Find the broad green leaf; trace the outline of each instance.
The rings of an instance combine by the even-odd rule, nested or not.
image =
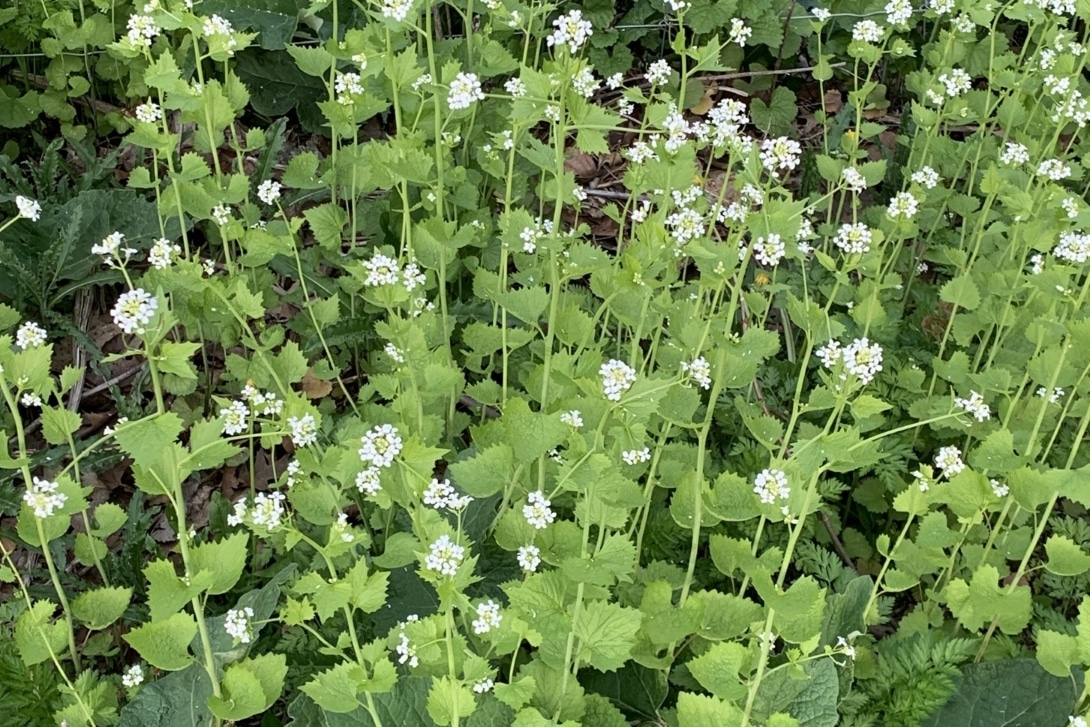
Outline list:
[[[212,686],[203,665],[195,663],[185,669],[167,674],[145,684],[140,689],[133,700],[124,706],[119,716],[118,727],[211,727],[213,717],[207,705],[208,698],[212,696]]]
[[[921,727],[1041,727],[1048,725],[1064,725],[1069,715],[1076,713],[1076,701],[1083,687],[1083,676],[1080,671],[1063,678],[1048,674],[1034,659],[1012,659],[971,664],[963,667],[961,675],[955,678],[956,693],[938,711],[922,722]]]
[[[1078,576],[1090,569],[1090,556],[1081,547],[1068,537],[1054,534],[1047,539],[1045,549],[1048,559],[1045,566],[1048,571],[1063,576]]]
[[[72,601],[72,614],[88,628],[94,630],[104,629],[121,617],[128,606],[131,598],[132,588],[110,587],[104,587],[85,592]]]
[[[718,698],[729,701],[740,699],[746,695],[747,689],[741,678],[740,673],[747,655],[746,647],[732,642],[721,642],[715,644],[700,656],[688,662],[690,672],[700,685]]]
[[[223,698],[211,696],[207,701],[214,714],[222,719],[239,720],[264,712],[279,698],[287,671],[286,658],[284,654],[264,654],[228,666],[222,679]]]
[[[170,560],[160,559],[152,562],[145,566],[144,573],[147,585],[148,603],[152,620],[161,621],[177,612],[211,585],[215,576],[212,570],[202,570],[193,575],[187,583],[177,575],[174,564]]]
[[[232,535],[218,542],[206,542],[190,549],[190,566],[194,572],[210,571],[213,575],[212,583],[206,588],[209,594],[216,595],[228,592],[237,582],[246,566],[248,539],[248,534],[240,532]]]
[[[656,719],[659,708],[663,705],[669,690],[666,677],[661,671],[644,667],[631,660],[615,672],[604,672],[589,670],[580,672],[580,683],[589,691],[606,697],[627,714],[650,720]],[[496,684],[498,697],[500,685]]]
[[[172,411],[131,422],[117,430],[115,437],[122,449],[133,459],[134,463],[142,467],[151,467],[160,461],[162,450],[175,442],[183,427],[182,419]]]
[[[1022,631],[1029,622],[1032,608],[1030,588],[1018,585],[1013,591],[999,585],[1000,576],[997,569],[990,565],[983,565],[973,572],[970,584],[959,578],[950,582],[945,592],[946,601],[952,613],[965,628],[975,631],[984,628],[995,619],[1003,633],[1016,634]]]
[[[742,715],[741,710],[735,705],[712,696],[700,695],[687,692],[683,692],[678,695],[677,708],[677,714],[679,727],[695,727],[699,726],[734,727],[741,725]]]
[[[1037,645],[1036,656],[1039,664],[1050,674],[1063,678],[1070,676],[1072,667],[1080,664],[1078,641],[1076,637],[1047,630],[1040,630],[1037,635]]]
[[[31,607],[20,614],[15,623],[15,642],[24,665],[28,667],[51,659],[51,654],[59,659],[67,653],[67,629],[63,618],[55,622],[50,621],[58,607],[50,601],[35,601]]]
[[[794,678],[787,668],[775,669],[765,675],[758,690],[754,706],[754,714],[767,718],[770,714],[781,712],[789,714],[797,719],[800,727],[835,727],[839,721],[837,706],[839,699],[839,688],[837,672],[831,659],[824,658],[804,663],[805,679]]]
[[[973,279],[965,274],[952,279],[943,285],[940,291],[940,298],[945,302],[950,303],[967,310],[974,310],[980,305],[981,299],[979,290]]]
[[[49,444],[60,445],[67,443],[69,437],[77,431],[81,425],[81,417],[76,413],[65,408],[46,406],[41,407],[42,426],[43,434]]]
[[[514,453],[512,448],[506,444],[495,444],[477,452],[472,457],[455,462],[449,466],[449,472],[453,481],[460,490],[473,497],[485,498],[501,491],[510,480],[514,462]]]
[[[585,605],[574,630],[580,641],[579,658],[581,662],[601,671],[610,671],[620,668],[630,657],[643,616],[639,611],[601,601],[594,601]]]
[[[501,420],[506,427],[505,432],[507,442],[517,462],[529,462],[537,459],[564,441],[568,433],[568,426],[560,421],[560,413],[546,414],[532,411],[524,399],[512,397],[508,401]]]
[[[187,649],[197,632],[197,623],[189,613],[176,613],[165,620],[148,623],[134,629],[123,637],[140,655],[147,662],[160,669],[167,671],[175,671],[183,669],[194,660]]]
[[[461,719],[469,716],[474,711],[475,705],[474,694],[467,686],[457,683],[447,675],[433,681],[428,694],[427,705],[428,713],[437,724],[442,726],[460,723]]]

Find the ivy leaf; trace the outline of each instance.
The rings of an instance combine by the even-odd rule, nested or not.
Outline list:
[[[146,661],[157,668],[167,671],[175,671],[183,669],[192,662],[188,646],[197,633],[197,625],[195,620],[189,613],[176,613],[165,620],[148,623],[134,629],[123,637],[140,655]]]
[[[637,610],[601,601],[593,601],[586,605],[576,625],[575,634],[581,640],[580,661],[602,671],[610,671],[620,668],[630,658],[642,620],[643,615]]]
[[[960,727],[1037,727],[1066,724],[1068,715],[1076,713],[1076,701],[1083,687],[1083,676],[1080,671],[1062,678],[1047,673],[1032,659],[1015,659],[968,664],[955,680],[956,692],[939,710],[921,723],[921,727],[946,727],[954,724]]]
[[[86,627],[92,630],[104,629],[122,616],[130,601],[132,593],[132,588],[110,587],[106,587],[87,591],[72,601],[72,612],[76,619],[80,620]]]

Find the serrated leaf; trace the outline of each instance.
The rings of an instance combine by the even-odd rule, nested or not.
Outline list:
[[[104,629],[122,616],[130,601],[132,593],[132,588],[110,587],[104,587],[85,592],[72,601],[72,614],[90,630],[97,630]]]
[[[205,571],[211,572],[213,577],[206,590],[208,594],[215,595],[225,593],[232,589],[238,581],[246,565],[248,550],[248,534],[239,532],[217,542],[205,542],[190,549],[190,566],[193,572],[198,573]]]
[[[65,444],[71,435],[78,430],[82,422],[81,417],[76,413],[65,408],[46,406],[42,406],[41,411],[43,435],[50,444],[57,445]]]
[[[981,300],[979,288],[969,275],[961,275],[946,282],[940,290],[940,300],[955,305],[966,310],[975,310],[980,304]]]
[[[197,623],[189,613],[176,613],[163,621],[148,623],[134,629],[123,637],[140,655],[144,660],[156,667],[168,671],[175,671],[183,669],[193,661],[188,648],[197,631]]]
[[[459,489],[472,497],[485,498],[501,491],[511,476],[514,463],[514,456],[512,448],[506,444],[494,444],[478,452],[470,458],[460,460],[450,465],[449,470],[452,479]]]
[[[1078,576],[1090,569],[1090,554],[1085,553],[1082,548],[1071,539],[1065,536],[1053,534],[1048,539],[1044,546],[1048,558],[1045,566],[1048,571],[1063,576]]]
[[[67,651],[67,631],[63,619],[54,623],[50,621],[57,608],[56,604],[49,601],[36,601],[32,606],[21,613],[15,622],[15,642],[24,665],[29,667],[51,659],[51,654],[59,658],[63,657]]]
[[[630,658],[643,617],[640,611],[601,601],[594,601],[586,604],[574,631],[580,640],[579,658],[581,662],[601,671],[610,671],[620,668]]]

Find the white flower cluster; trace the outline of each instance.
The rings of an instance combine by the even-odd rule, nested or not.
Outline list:
[[[561,422],[569,426],[576,428],[581,428],[584,423],[580,410],[571,410],[562,413],[560,417]]]
[[[863,191],[867,188],[867,182],[863,175],[853,166],[847,166],[843,171],[841,176],[844,183],[848,190],[854,193],[859,193]]]
[[[406,19],[413,6],[412,0],[384,0],[381,9],[381,14],[385,17],[400,22]]]
[[[919,207],[919,201],[911,192],[901,192],[894,196],[890,201],[887,208],[887,212],[890,217],[894,219],[901,219],[910,220],[917,214]]]
[[[425,567],[439,575],[446,576],[455,576],[458,568],[464,559],[465,553],[465,548],[454,543],[448,535],[443,535],[430,545],[429,552],[425,560]]]
[[[856,339],[846,347],[842,348],[839,342],[835,340],[830,341],[824,346],[818,349],[816,353],[825,368],[831,370],[840,365],[844,366],[840,376],[841,380],[847,380],[849,375],[854,376],[864,385],[870,383],[878,372],[882,370],[883,351],[879,344],[870,342],[867,337]]]
[[[36,517],[41,518],[51,517],[56,511],[63,507],[68,497],[63,493],[58,492],[59,486],[57,482],[42,479],[35,476],[32,480],[32,484],[23,495],[24,502],[32,511]]]
[[[744,21],[738,18],[731,19],[731,25],[728,36],[729,41],[737,44],[744,47],[752,34],[752,28],[746,25]]]
[[[600,367],[599,374],[601,378],[605,397],[611,401],[619,401],[623,393],[630,388],[637,378],[636,371],[629,365],[617,359],[611,359]]]
[[[213,220],[220,226],[225,226],[230,222],[232,212],[230,206],[221,204],[214,207],[211,212]]]
[[[267,532],[271,533],[280,526],[286,511],[284,504],[285,496],[279,492],[259,493],[255,495],[253,508],[248,506],[248,498],[244,497],[234,503],[233,511],[227,518],[227,524],[233,527],[242,525],[248,516],[255,527],[264,527]]]
[[[182,249],[179,245],[172,243],[168,238],[158,238],[153,244],[148,253],[147,260],[156,269],[162,270],[168,268],[173,264],[175,257],[182,253]]]
[[[523,571],[531,573],[535,572],[541,563],[540,550],[537,546],[531,545],[518,547],[517,556],[517,560],[520,567]]]
[[[592,69],[588,67],[584,67],[572,78],[572,87],[577,93],[585,98],[590,98],[599,88],[601,84],[599,79],[595,78]]]
[[[653,86],[658,85],[662,85],[668,82],[672,71],[668,62],[662,58],[652,63],[644,76],[645,80]]]
[[[254,612],[252,608],[248,606],[240,609],[230,609],[225,616],[224,627],[226,632],[235,639],[244,644],[252,642],[253,635],[250,622],[254,617]]]
[[[285,487],[290,490],[296,482],[296,478],[299,474],[301,470],[301,463],[297,460],[293,459],[288,464],[285,470],[286,477],[285,482]]]
[[[280,199],[282,187],[280,183],[272,180],[264,180],[259,185],[257,191],[258,198],[264,203],[268,205],[273,205],[276,201]]]
[[[335,76],[334,83],[334,90],[336,94],[336,101],[342,105],[348,106],[353,104],[356,97],[364,93],[361,76],[357,73],[353,72],[346,73],[338,71]]]
[[[472,623],[474,633],[478,635],[488,633],[494,629],[499,628],[502,618],[499,605],[490,599],[486,602],[481,603],[477,605],[476,610],[477,617]]]
[[[641,449],[626,450],[622,452],[622,460],[629,465],[634,465],[649,461],[651,458],[651,454],[648,446]]]
[[[543,529],[556,520],[556,513],[551,509],[551,501],[545,498],[544,494],[539,490],[530,493],[528,496],[528,504],[524,506],[522,511],[524,516],[528,523],[536,529]]]
[[[122,675],[122,682],[123,686],[130,689],[140,685],[144,680],[144,674],[141,664],[135,664],[128,668]]]
[[[230,405],[220,410],[219,415],[224,421],[222,432],[224,435],[231,436],[237,435],[246,431],[248,426],[250,411],[246,404],[242,401],[233,401]]]
[[[931,189],[935,188],[940,180],[940,177],[936,170],[929,166],[925,166],[913,173],[910,178],[913,183],[918,184],[927,189]]]
[[[459,511],[464,509],[473,502],[473,497],[466,495],[458,495],[448,478],[441,481],[434,477],[423,495],[423,502],[437,510],[446,509],[453,511]]]
[[[995,496],[1000,499],[1005,498],[1010,492],[1009,486],[993,478],[989,480],[989,484]]]
[[[944,446],[939,450],[934,459],[934,464],[941,472],[943,477],[950,479],[957,475],[965,469],[965,465],[961,458],[961,450],[954,446]]]
[[[132,14],[127,21],[127,38],[133,46],[149,48],[156,37],[160,34],[161,30],[152,17],[148,15]]]
[[[753,243],[752,247],[754,260],[761,265],[768,267],[774,267],[786,256],[786,248],[780,235],[776,233],[770,233],[767,237],[759,236]],[[745,252],[744,243],[740,241],[741,248],[739,252],[739,258],[744,260]]]
[[[868,19],[859,21],[853,26],[852,33],[853,40],[870,43],[876,43],[880,42],[884,34],[884,29],[873,21]]]
[[[294,447],[301,448],[314,444],[317,440],[317,427],[315,418],[312,414],[308,413],[301,417],[289,417],[288,424],[291,431],[291,437]]]
[[[576,54],[593,33],[593,28],[590,22],[583,19],[581,10],[576,9],[555,19],[552,24],[556,29],[545,39],[549,48],[565,46],[566,44],[571,54]]]
[[[226,40],[227,48],[232,49],[237,46],[237,42],[233,35],[233,28],[230,22],[219,15],[214,14],[205,19],[202,28],[203,34],[205,38],[210,40],[217,36],[223,36]]]
[[[146,326],[154,315],[158,306],[158,300],[149,293],[141,288],[136,288],[121,295],[111,311],[112,318],[116,325],[126,334],[136,333],[143,334]]]
[[[846,223],[841,226],[833,240],[836,247],[847,254],[865,254],[870,251],[870,244],[872,240],[873,234],[869,227],[863,223]]]
[[[29,408],[36,407],[41,407],[43,403],[39,394],[32,392],[27,392],[22,395],[19,402],[25,407]]]
[[[1065,395],[1065,390],[1059,387],[1054,387],[1050,393],[1048,389],[1044,387],[1039,387],[1036,391],[1036,395],[1041,398],[1046,398],[1050,404],[1057,404]]]
[[[774,504],[777,500],[786,501],[790,495],[787,476],[783,471],[778,469],[766,468],[755,477],[753,490],[759,497],[762,503],[769,504]]]
[[[1090,260],[1090,234],[1072,231],[1066,231],[1061,233],[1059,241],[1052,251],[1054,257],[1071,263],[1082,264]]]
[[[764,140],[761,145],[760,159],[766,170],[774,177],[780,177],[780,170],[784,168],[794,170],[799,163],[801,156],[801,147],[798,142],[787,137],[779,137]]]
[[[525,83],[520,78],[512,77],[505,82],[504,87],[505,91],[515,98],[520,98],[526,95],[527,89]]]
[[[683,247],[691,241],[701,237],[706,233],[706,228],[703,215],[693,208],[685,207],[669,215],[665,221],[665,225],[669,231],[674,243],[674,256],[681,256]]]
[[[1036,170],[1036,175],[1046,177],[1053,181],[1060,181],[1071,176],[1072,172],[1071,167],[1060,160],[1056,159],[1046,159],[1039,164]]]
[[[137,106],[135,110],[135,115],[138,121],[145,123],[154,123],[160,120],[163,116],[162,111],[158,104],[151,100],[149,100],[144,103]]]
[[[1012,142],[1006,142],[1003,151],[1000,156],[1000,162],[1005,165],[1020,165],[1028,162],[1030,157],[1028,148],[1023,144]]]
[[[125,262],[133,254],[137,252],[134,248],[122,247],[125,236],[121,233],[116,231],[106,236],[99,244],[92,246],[91,253],[97,255],[101,255],[108,266],[114,267]]]
[[[255,387],[252,382],[248,382],[241,391],[241,395],[251,408],[255,415],[270,416],[275,416],[280,414],[283,409],[283,400],[279,399],[275,393],[271,392],[262,392]]]
[[[979,423],[988,420],[991,415],[990,407],[986,404],[982,395],[975,391],[971,391],[969,399],[957,397],[955,399],[955,404],[962,409],[976,418]]]
[[[384,348],[384,353],[396,363],[401,364],[405,363],[405,357],[403,352],[395,345],[391,342],[387,342]]]
[[[467,108],[476,101],[485,99],[485,97],[477,74],[471,73],[459,72],[450,85],[448,100],[448,105],[451,110],[458,110]]]
[[[912,4],[909,0],[890,0],[884,8],[888,22],[893,25],[901,25],[906,24],[911,17],[914,11]]]
[[[494,688],[494,681],[490,678],[485,678],[474,683],[472,688],[475,693],[482,694],[489,692]]]
[[[47,339],[47,334],[44,328],[32,321],[26,321],[17,329],[15,342],[16,346],[22,350],[39,347],[45,343]]]
[[[17,195],[15,201],[19,217],[33,221],[38,221],[41,213],[41,207],[38,201],[21,195]]]
[[[396,428],[389,424],[382,424],[371,429],[361,439],[362,447],[357,451],[361,460],[367,467],[356,476],[356,485],[359,490],[369,495],[375,495],[381,487],[380,480],[381,470],[391,466],[394,459],[402,450],[403,442]]]
[[[348,516],[346,512],[341,512],[338,517],[335,523],[331,525],[330,537],[332,538],[333,534],[338,533],[342,542],[349,543],[354,541],[355,537],[351,532],[348,532]]]
[[[702,356],[695,359],[691,362],[682,362],[681,366],[684,373],[688,374],[700,387],[706,390],[710,388],[712,382],[711,373],[711,367],[709,362]]]

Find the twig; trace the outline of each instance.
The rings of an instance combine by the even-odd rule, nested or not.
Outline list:
[[[731,80],[765,76],[788,75],[816,70],[818,66],[807,66],[789,69],[770,69],[701,76],[697,77],[699,80],[708,81]],[[830,68],[841,68],[847,66],[846,62],[841,62],[829,65]]]
[[[830,538],[834,549],[843,561],[844,565],[855,571],[855,566],[835,531],[827,515],[822,510],[818,510],[817,514]]]

